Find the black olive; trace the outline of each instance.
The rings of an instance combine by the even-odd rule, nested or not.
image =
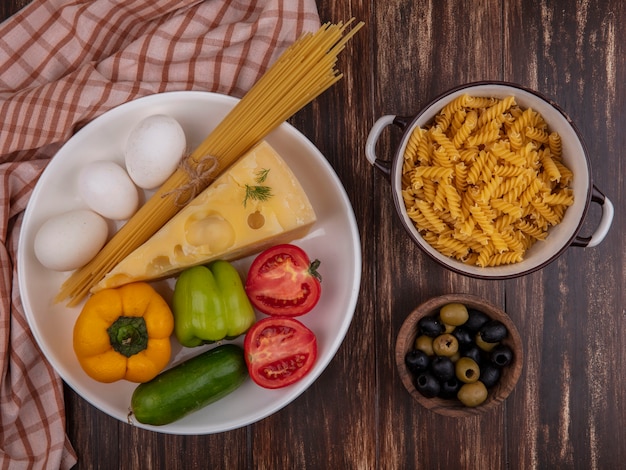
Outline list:
[[[417,325],[420,333],[426,335],[426,336],[435,337],[441,334],[445,331],[445,326],[440,319],[432,315],[423,317],[419,320]]]
[[[435,397],[439,394],[440,390],[440,383],[434,376],[427,372],[421,372],[417,377],[415,381],[415,386],[419,393],[426,397],[431,398]]]
[[[506,345],[500,344],[491,351],[490,356],[492,363],[498,367],[502,367],[508,365],[512,361],[513,357],[513,353],[510,347]]]
[[[487,364],[481,368],[481,372],[479,380],[488,388],[495,386],[499,382],[501,375],[501,369],[493,364]]]
[[[483,312],[475,309],[468,309],[468,319],[463,326],[469,330],[474,333],[478,332],[482,326],[491,319]]]
[[[485,362],[485,354],[480,348],[475,345],[473,345],[467,348],[461,350],[461,356],[468,357],[472,359],[480,366]]]
[[[424,352],[420,350],[414,349],[406,354],[405,359],[405,363],[410,372],[415,373],[427,369],[430,363],[430,359],[428,355]]]
[[[455,367],[453,362],[449,357],[441,356],[435,356],[431,361],[430,367],[431,373],[441,381],[445,381],[455,376]]]
[[[496,343],[502,340],[507,336],[508,332],[506,326],[501,322],[497,320],[491,320],[485,324],[479,329],[479,334],[484,342],[491,343]]]
[[[475,343],[479,348],[487,353],[491,351],[493,348],[499,344],[499,342],[487,342],[484,340],[479,332],[478,334],[477,332],[475,339]]]
[[[439,397],[447,399],[454,398],[456,397],[458,392],[462,385],[462,384],[455,376],[450,379],[445,381],[440,384],[440,388]]]
[[[457,340],[461,348],[464,346],[468,346],[474,342],[473,336],[467,328],[463,326],[457,326],[452,333],[452,334]]]

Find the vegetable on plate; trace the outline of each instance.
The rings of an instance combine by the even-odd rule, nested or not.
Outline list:
[[[171,353],[170,337],[174,327],[173,315],[166,301],[148,283],[136,282],[114,289],[105,289],[94,294],[87,300],[76,321],[73,332],[73,347],[80,365],[89,376],[98,381],[108,383],[124,379],[133,382],[148,382],[164,369],[170,359]]]
[[[183,271],[176,282],[172,302],[175,324],[175,333],[178,340],[184,347],[195,347],[225,339],[233,339],[245,333],[256,320],[254,310],[246,294],[239,273],[230,263],[218,259],[207,266],[196,266]]]
[[[291,244],[280,244],[265,250],[256,257],[252,263],[246,279],[245,289],[253,305],[260,311],[268,315],[295,316],[300,316],[312,310],[319,300],[321,293],[321,277],[317,270],[320,264],[319,259],[311,262],[305,251],[299,247]]]
[[[157,426],[169,424],[226,396],[239,387],[248,378],[243,349],[239,346],[230,343],[215,347],[181,363],[163,372],[149,382],[141,384],[134,391],[131,400],[131,409],[129,421],[132,415],[138,422]]]
[[[298,320],[289,317],[271,316],[260,320],[247,332],[244,343],[245,358],[249,373],[254,382],[265,388],[274,389],[285,387],[298,381],[310,372],[317,358],[317,341],[314,333]]]

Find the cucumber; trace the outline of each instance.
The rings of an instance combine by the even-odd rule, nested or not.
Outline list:
[[[233,344],[224,344],[185,361],[170,369],[166,370],[150,381],[139,385],[135,390],[131,399],[131,414],[140,423],[158,426],[169,424],[222,398],[236,389],[246,380],[248,373],[242,348]]]

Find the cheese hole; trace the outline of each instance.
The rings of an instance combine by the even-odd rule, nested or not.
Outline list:
[[[262,228],[265,223],[265,217],[257,210],[249,215],[248,218],[248,223],[249,227],[256,230],[257,229]]]
[[[174,255],[174,256],[176,259],[180,259],[184,257],[185,255],[183,248],[181,244],[178,244],[174,246],[174,251],[173,249]]]
[[[193,246],[200,247],[206,252],[219,252],[228,249],[235,242],[235,231],[230,223],[217,214],[213,214],[200,218],[190,220],[186,227],[186,237],[189,244]]]
[[[148,264],[146,269],[146,273],[151,276],[157,274],[167,271],[171,268],[171,262],[167,256],[157,256]]]

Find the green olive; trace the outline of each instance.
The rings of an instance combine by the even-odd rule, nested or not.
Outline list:
[[[468,320],[469,316],[468,311],[466,306],[460,303],[450,303],[443,306],[440,310],[440,317],[443,323],[448,325],[457,326],[464,324]]]
[[[477,363],[472,359],[468,357],[461,357],[455,364],[455,371],[457,378],[461,381],[465,383],[473,383],[479,380],[480,374],[480,369]]]
[[[456,326],[455,325],[451,325],[446,323],[443,323],[444,327],[444,333],[451,333],[455,330]]]
[[[489,352],[497,345],[499,344],[498,342],[492,343],[484,341],[480,332],[476,334],[475,338],[475,342],[478,347],[484,351]]]
[[[470,407],[474,407],[479,405],[483,403],[487,398],[488,394],[487,389],[483,383],[479,381],[472,383],[466,383],[462,385],[457,394],[457,398],[466,406]]]
[[[436,337],[433,341],[432,345],[433,351],[438,356],[450,357],[458,352],[458,340],[451,334],[446,333]]]
[[[433,348],[433,338],[425,335],[421,335],[416,338],[415,344],[415,348],[424,352],[431,357],[434,353]]]

